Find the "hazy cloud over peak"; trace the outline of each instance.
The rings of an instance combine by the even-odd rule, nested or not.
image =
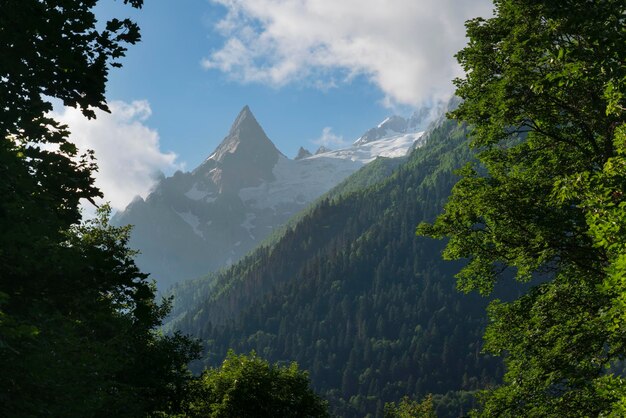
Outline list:
[[[176,162],[177,156],[171,152],[163,153],[159,148],[159,136],[156,130],[148,127],[145,123],[152,113],[149,103],[145,100],[128,103],[119,101],[108,102],[111,113],[98,111],[96,120],[87,120],[78,109],[64,108],[53,115],[58,121],[68,125],[71,132],[71,139],[82,152],[90,149],[94,151],[99,169],[95,174],[96,184],[104,194],[104,201],[110,201],[113,208],[122,210],[137,195],[145,197],[155,182],[159,171],[170,171],[181,167]]]
[[[357,75],[364,75],[385,93],[385,102],[391,105],[395,103],[413,105],[448,96],[452,91],[451,79],[459,75],[461,71],[453,56],[466,43],[464,22],[471,17],[491,15],[492,3],[486,0],[210,0],[227,8],[227,14],[215,27],[226,38],[221,48],[213,51],[203,60],[204,68],[221,70],[240,82],[256,82],[277,86],[299,81],[312,81],[313,85],[333,85],[339,73],[344,82]]]
[[[350,143],[344,140],[343,136],[338,135],[333,132],[331,127],[324,127],[322,133],[320,137],[312,141],[316,145],[322,146],[333,149],[346,147],[350,145]]]

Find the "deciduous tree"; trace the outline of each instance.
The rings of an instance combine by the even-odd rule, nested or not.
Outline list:
[[[624,94],[626,85],[626,4],[621,0],[495,0],[495,17],[470,20],[467,24],[469,43],[457,56],[467,75],[456,81],[457,93],[464,101],[452,116],[473,125],[471,145],[479,151],[479,163],[466,166],[443,213],[433,225],[422,225],[418,233],[450,239],[444,254],[445,258],[469,260],[458,276],[458,286],[465,291],[477,290],[487,295],[509,270],[520,281],[539,280],[532,290],[512,303],[495,302],[490,309],[491,322],[486,335],[487,350],[505,355],[508,369],[503,386],[484,394],[482,416],[595,416],[612,413],[623,416],[624,388],[618,363],[624,358],[626,289],[624,265],[626,237],[624,204],[625,178]]]
[[[308,374],[300,370],[295,362],[287,366],[273,365],[260,358],[253,352],[249,355],[237,355],[231,350],[220,367],[204,371],[201,377],[192,383],[188,395],[184,416],[191,417],[233,418],[242,417],[270,418],[275,417],[327,417],[327,403],[314,393],[310,386]]]
[[[113,19],[98,27],[93,11],[97,0],[0,0],[0,9],[0,267],[0,416],[141,416],[159,410],[176,410],[180,392],[189,377],[186,364],[196,353],[195,344],[180,335],[162,337],[156,330],[168,308],[154,302],[155,290],[135,265],[128,247],[128,228],[113,228],[108,223],[109,213],[105,207],[95,220],[81,225],[79,200],[101,196],[92,180],[96,166],[92,154],[79,156],[75,145],[69,142],[69,130],[48,116],[53,98],[80,109],[87,117],[95,117],[94,109],[106,110],[105,87],[110,67],[118,67],[128,45],[139,41],[138,26],[128,19]],[[143,0],[123,0],[134,7],[141,7]]]

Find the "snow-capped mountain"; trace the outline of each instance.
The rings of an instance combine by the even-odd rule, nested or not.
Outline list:
[[[370,129],[355,141],[355,145],[359,145],[385,138],[402,134],[406,134],[423,132],[428,124],[432,119],[433,112],[431,108],[421,108],[413,113],[409,119],[397,115],[393,115],[387,118],[375,127]]]
[[[420,140],[421,132],[395,134],[375,140],[353,144],[348,148],[332,151],[323,148],[314,155],[302,149],[294,160],[288,158],[275,148],[247,106],[239,114],[228,134],[217,148],[200,166],[188,173],[177,172],[171,177],[163,178],[145,200],[138,197],[122,212],[116,215],[114,223],[135,225],[131,240],[131,247],[141,250],[136,262],[142,270],[152,274],[161,290],[180,280],[199,276],[226,266],[238,260],[292,216],[360,168],[377,157],[402,157]]]

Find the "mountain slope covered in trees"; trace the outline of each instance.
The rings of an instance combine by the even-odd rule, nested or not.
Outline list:
[[[399,157],[393,158],[379,157],[370,163],[363,167],[323,195],[312,204],[289,219],[284,225],[277,229],[260,244],[258,248],[270,247],[276,244],[285,234],[290,232],[301,220],[313,213],[320,202],[339,199],[349,194],[381,182],[392,174],[397,167],[407,161],[407,157]],[[195,279],[178,282],[165,295],[175,297],[170,318],[165,328],[169,330],[176,321],[171,319],[179,317],[187,313],[189,306],[193,306],[203,301],[225,269],[216,272],[212,272]],[[260,249],[251,253],[246,259],[254,257]]]
[[[462,295],[456,290],[453,276],[460,265],[441,261],[443,243],[415,236],[415,227],[421,221],[433,219],[440,211],[456,179],[453,171],[472,158],[465,137],[465,127],[446,122],[431,132],[427,144],[417,151],[387,179],[373,186],[321,201],[275,243],[260,248],[238,264],[214,277],[195,282],[177,293],[177,305],[190,306],[186,314],[177,316],[174,327],[199,337],[205,345],[204,365],[216,364],[230,347],[242,353],[253,350],[272,361],[296,361],[311,373],[312,384],[330,400],[335,413],[348,417],[382,415],[384,402],[398,400],[405,395],[421,397],[428,393],[449,394],[445,401],[439,396],[439,414],[454,416],[468,406],[455,404],[463,397],[461,391],[471,391],[496,382],[502,374],[500,361],[481,354],[486,301],[475,295]]]
[[[130,224],[134,225],[130,244],[139,251],[136,257],[137,265],[155,279],[160,290],[164,290],[181,280],[195,277],[226,268],[244,256],[294,215],[303,210],[321,195],[364,166],[381,157],[393,159],[405,157],[411,148],[419,145],[422,131],[390,132],[385,136],[349,146],[335,151],[327,150],[292,160],[283,155],[272,142],[246,105],[235,120],[228,134],[204,162],[190,172],[176,172],[173,176],[161,179],[145,200],[138,197],[113,219],[114,224],[121,225]]]

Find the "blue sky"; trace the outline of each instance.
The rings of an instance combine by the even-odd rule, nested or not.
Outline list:
[[[379,103],[385,95],[363,75],[331,88],[315,88],[313,79],[280,86],[257,82],[241,82],[218,70],[203,68],[202,61],[211,51],[220,48],[225,40],[213,28],[226,14],[226,7],[203,0],[168,1],[164,0],[147,0],[141,12],[132,14],[142,29],[142,42],[129,48],[123,69],[111,72],[107,95],[110,100],[123,100],[127,102],[139,99],[148,99],[153,112],[147,124],[158,128],[163,150],[176,152],[189,168],[193,168],[209,155],[227,133],[230,125],[244,105],[248,104],[270,138],[282,152],[291,157],[296,154],[299,147],[317,148],[313,142],[321,137],[323,128],[328,127],[347,141],[357,138],[361,133],[393,112]],[[335,77],[343,77],[339,69]]]
[[[193,169],[209,155],[226,134],[233,120],[244,105],[248,104],[270,138],[285,155],[293,157],[301,145],[314,151],[322,143],[333,146],[350,142],[392,113],[407,115],[415,108],[444,98],[452,92],[451,78],[462,74],[452,55],[465,44],[463,21],[471,17],[490,14],[493,5],[487,0],[146,0],[143,10],[134,11],[120,2],[102,1],[96,10],[97,17],[130,16],[141,26],[142,42],[129,48],[121,69],[114,69],[110,74],[107,93],[113,112],[94,122],[86,122],[70,109],[58,110],[58,117],[69,125],[78,145],[94,149],[101,168],[97,180],[114,207],[121,208],[136,194],[145,195],[154,181],[154,172],[161,171],[170,174],[177,169]]]

